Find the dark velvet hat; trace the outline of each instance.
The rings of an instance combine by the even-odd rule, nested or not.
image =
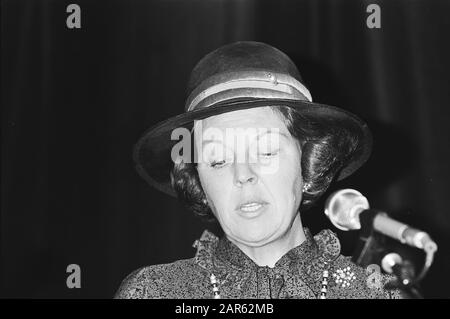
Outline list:
[[[171,139],[172,131],[177,128],[184,127],[191,130],[194,121],[231,111],[268,106],[283,106],[291,108],[308,120],[320,123],[331,128],[346,131],[351,138],[356,141],[356,147],[336,177],[338,181],[354,173],[369,157],[372,145],[372,139],[370,131],[365,123],[355,115],[341,108],[312,102],[312,98],[295,65],[287,55],[272,46],[263,43],[245,41],[229,44],[219,48],[203,57],[193,70],[190,77],[184,113],[161,122],[147,130],[135,145],[133,157],[139,174],[151,185],[168,194],[176,196],[171,186],[170,172],[174,164],[171,158],[172,147],[179,141]]]

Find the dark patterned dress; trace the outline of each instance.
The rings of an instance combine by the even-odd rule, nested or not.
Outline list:
[[[328,272],[326,291],[326,298],[384,298],[400,298],[399,291],[388,291],[383,288],[384,284],[392,278],[370,269],[364,269],[351,262],[350,258],[340,255],[340,242],[331,230],[324,230],[314,237],[305,229],[306,240],[300,245],[290,250],[271,268],[267,266],[259,266],[226,237],[220,239],[207,230],[193,245],[198,249],[195,257],[170,263],[145,267],[132,272],[122,283],[114,298],[171,298],[175,299],[210,298],[214,296],[210,278],[212,274],[216,277],[221,298],[303,298],[312,299],[319,298],[323,287],[324,271]]]

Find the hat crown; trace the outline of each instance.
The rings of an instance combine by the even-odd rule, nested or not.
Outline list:
[[[188,103],[201,91],[219,82],[225,82],[231,79],[236,81],[237,74],[246,74],[244,77],[252,73],[265,72],[268,74],[280,74],[293,79],[303,84],[300,74],[296,66],[286,54],[270,45],[261,42],[245,41],[240,41],[223,46],[211,52],[202,58],[192,70],[188,84],[187,91],[187,97]]]
[[[277,73],[289,74],[300,82],[303,82],[296,66],[286,54],[270,45],[261,42],[245,41],[240,41],[223,46],[209,53],[200,60],[191,72],[188,88],[188,95],[207,78],[222,73],[246,70],[259,70]]]

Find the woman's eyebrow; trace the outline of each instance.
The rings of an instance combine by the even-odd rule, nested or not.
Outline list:
[[[211,143],[223,144],[223,140],[213,139],[205,139],[202,141],[202,145],[205,145]]]
[[[275,129],[266,129],[261,132],[252,138],[250,139],[252,140],[256,139],[257,140],[269,134],[276,134],[282,136],[287,139],[289,139],[290,136],[286,133],[277,128]],[[202,145],[205,145],[211,143],[224,144],[224,140],[220,139],[216,139],[212,138],[213,139],[203,139],[202,141]]]
[[[287,139],[289,139],[289,135],[277,128],[277,129],[274,130],[270,129],[263,132],[259,134],[258,133],[257,140],[258,140],[266,135],[271,134],[277,134],[286,138]]]
[[[284,137],[284,138],[289,139],[289,135],[284,132],[283,132],[278,129],[274,130],[269,129],[262,132],[260,133],[255,137],[257,141],[258,140],[263,137],[269,134],[277,134]],[[225,142],[221,139],[203,139],[202,144],[203,145],[205,145],[211,143],[223,144]],[[254,139],[253,137],[252,140]]]

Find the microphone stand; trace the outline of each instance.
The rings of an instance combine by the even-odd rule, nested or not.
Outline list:
[[[373,225],[373,220],[378,213],[377,211],[368,209],[360,214],[360,220],[361,226],[360,235],[356,249],[352,257],[352,262],[365,268],[372,264],[380,265],[383,258],[389,253],[385,247],[385,237],[374,230]],[[385,289],[389,290],[396,289],[400,289],[404,294],[402,295],[408,299],[421,299],[423,298],[419,291],[415,286],[416,282],[414,265],[410,261],[406,260],[392,266],[392,271],[396,278],[396,279],[386,284]]]
[[[353,262],[365,268],[372,264],[380,264],[382,258],[386,253],[384,246],[384,237],[373,229],[373,221],[376,215],[377,215],[377,211],[368,209],[360,214],[360,222],[361,226],[358,243],[355,251],[352,258]]]

